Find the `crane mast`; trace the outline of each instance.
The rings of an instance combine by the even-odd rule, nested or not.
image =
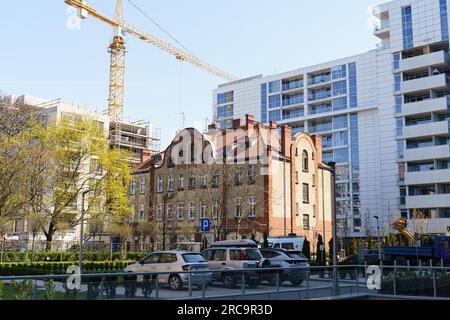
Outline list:
[[[110,59],[109,89],[108,110],[109,117],[113,121],[114,129],[112,141],[115,141],[116,147],[120,147],[121,131],[121,123],[123,120],[125,76],[125,66],[126,48],[121,26],[116,26],[114,29],[113,39],[109,47]],[[117,0],[115,14],[115,20],[123,24],[123,11],[122,0]]]

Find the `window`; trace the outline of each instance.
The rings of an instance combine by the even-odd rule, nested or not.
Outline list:
[[[169,204],[167,204],[166,212],[166,216],[165,219],[170,220],[174,219],[173,218],[173,206],[170,202]]]
[[[338,98],[333,100],[332,105],[333,111],[344,110],[342,109],[347,109],[347,98],[345,97],[341,97],[343,98]]]
[[[401,76],[400,74],[396,74],[395,76],[394,74],[394,90],[396,91],[400,91],[401,89]]]
[[[394,69],[398,69],[400,68],[400,64],[401,56],[399,52],[393,54],[393,67]]]
[[[262,123],[266,123],[267,121],[267,84],[265,83],[263,84],[261,84],[261,113],[262,117],[261,121]]]
[[[74,196],[74,197],[70,203],[69,206],[68,206],[70,210],[75,211],[77,210],[78,203],[76,202],[78,201],[77,196]]]
[[[220,205],[219,207],[219,202],[220,201],[216,200],[213,202],[212,213],[213,219],[218,220],[219,215],[219,211]]]
[[[134,180],[132,180],[130,186],[130,194],[133,195],[135,194],[136,190],[136,181]]]
[[[235,199],[235,217],[239,217],[238,218],[242,216],[241,199],[237,198],[239,199]]]
[[[309,230],[310,228],[310,216],[308,214],[304,214],[303,217],[303,228]]]
[[[404,156],[404,151],[405,147],[403,139],[402,141],[398,141],[397,144],[397,149],[399,158],[403,158]]]
[[[400,205],[405,205],[406,203],[407,190],[406,187],[401,187],[400,190]]]
[[[336,66],[338,67],[333,67],[331,73],[332,71],[332,79],[346,78],[346,65],[344,64],[345,65]]]
[[[207,210],[206,204],[203,201],[200,206],[200,218],[203,219],[207,218],[206,210]]]
[[[143,259],[145,260],[141,261],[145,264],[154,264],[159,263],[160,258],[161,254],[162,253],[154,253]]]
[[[402,113],[402,96],[395,96],[395,107],[396,113]]]
[[[296,203],[296,216],[298,217],[300,214],[300,205],[297,201]]]
[[[183,191],[184,189],[184,184],[185,180],[183,175],[180,175],[179,178],[179,182],[178,189],[179,191]]]
[[[347,115],[342,115],[344,116],[337,116],[333,117],[333,129],[340,129],[347,128],[348,126],[348,120]]]
[[[158,176],[157,188],[157,192],[161,193],[162,191],[163,193],[164,187],[164,180],[163,176]]]
[[[254,165],[249,165],[248,168],[248,184],[251,185],[256,183],[256,166]]]
[[[234,101],[234,92],[232,91],[224,93],[222,93],[217,95],[217,104],[223,104],[230,103]]]
[[[448,21],[447,0],[440,0],[440,12],[441,30],[442,40],[445,41],[445,40],[449,40],[449,28]]]
[[[348,132],[346,131],[340,131],[342,132],[338,132],[334,133],[333,138],[334,142],[334,146],[344,146],[348,145]]]
[[[276,80],[276,81],[269,82],[269,94],[274,93],[280,92],[281,90],[281,82],[280,80]]]
[[[295,173],[295,183],[298,184],[299,184],[299,173],[297,170]]]
[[[269,96],[269,109],[272,109],[281,107],[281,95],[272,95],[274,96]]]
[[[173,263],[177,262],[177,258],[176,254],[166,253],[162,253],[160,259],[159,263]]]
[[[189,219],[191,220],[195,220],[196,216],[195,218],[195,202],[190,202],[189,205]]]
[[[206,189],[207,187],[207,178],[205,176],[201,176],[203,177],[200,177],[200,186],[202,189]]]
[[[162,204],[158,204],[156,210],[156,220],[158,221],[162,221],[163,219],[163,208]]]
[[[172,175],[169,175],[168,182],[168,191],[173,191],[174,189],[174,179]]]
[[[333,82],[332,88],[333,96],[343,95],[347,94],[347,82],[348,81],[345,80],[334,83]]]
[[[212,188],[219,188],[220,178],[219,173],[216,171],[213,172],[212,181]]]
[[[402,7],[402,18],[403,40],[403,45],[405,49],[412,48],[413,48],[414,44],[413,36],[412,15],[412,6]]]
[[[281,110],[276,110],[274,111],[269,111],[269,122],[272,121],[280,121],[281,119]]]
[[[242,178],[242,172],[243,171],[239,170],[235,172],[235,186],[242,186],[243,183]]]
[[[357,81],[357,76],[356,63],[350,63],[349,66],[349,96],[350,108],[355,108],[358,106]]]
[[[146,188],[146,182],[145,177],[142,177],[140,180],[140,192],[141,194],[145,194]]]
[[[309,172],[309,156],[307,151],[305,150],[303,150],[302,155],[302,166],[303,172]]]
[[[178,203],[177,206],[177,219],[179,220],[183,220],[184,218],[184,203]]]
[[[303,184],[303,203],[309,203],[309,185],[307,184]]]
[[[249,200],[249,211],[248,216],[251,217],[256,217],[256,198],[254,197],[250,197]]]
[[[226,250],[224,249],[215,249],[212,257],[212,261],[226,261]]]
[[[189,188],[190,190],[194,190],[195,188],[195,176],[191,175],[190,174],[189,181]]]
[[[349,162],[349,157],[348,148],[343,148],[345,149],[336,149],[334,152],[334,159],[336,163],[344,163]]]
[[[138,220],[144,220],[145,218],[145,209],[144,205],[140,205]]]

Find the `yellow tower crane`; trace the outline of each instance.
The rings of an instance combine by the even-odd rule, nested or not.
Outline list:
[[[120,122],[123,121],[125,70],[125,62],[126,48],[124,38],[124,33],[129,34],[176,57],[178,60],[187,62],[214,75],[229,81],[237,80],[238,78],[203,60],[169,43],[139,29],[125,22],[123,12],[122,0],[117,0],[114,20],[108,17],[87,4],[84,0],[64,0],[68,5],[72,6],[78,10],[78,16],[82,19],[92,16],[114,27],[114,37],[109,47],[110,59],[109,99],[108,104],[108,111],[110,118],[116,123],[116,140],[120,136],[117,126],[120,126]]]

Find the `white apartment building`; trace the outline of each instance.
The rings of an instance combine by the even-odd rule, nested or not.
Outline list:
[[[384,232],[393,221],[402,215],[409,218],[412,225],[420,225],[426,229],[420,232],[444,233],[450,225],[450,79],[448,0],[397,0],[378,6],[373,13],[380,21],[373,34],[381,40],[377,48],[369,52],[338,60],[265,77],[261,75],[221,85],[213,92],[213,111],[215,121],[222,127],[232,127],[232,119],[244,119],[246,114],[253,114],[256,120],[266,123],[276,121],[278,125],[289,124],[293,129],[294,134],[305,131],[311,134],[321,134],[323,141],[323,160],[337,162],[336,180],[338,231],[345,237],[377,235],[377,221],[375,216],[379,217],[380,232]]]

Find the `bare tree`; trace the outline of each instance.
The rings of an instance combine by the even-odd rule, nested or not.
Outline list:
[[[30,232],[32,237],[31,259],[31,263],[35,262],[34,261],[35,249],[35,239],[39,232],[40,233],[42,229],[46,223],[46,217],[41,214],[38,212],[31,212],[26,216],[27,228],[28,232]]]
[[[147,238],[154,238],[156,234],[157,223],[155,221],[143,220],[138,223],[137,227],[137,231],[140,237],[141,241],[141,251],[145,251],[144,246]]]

